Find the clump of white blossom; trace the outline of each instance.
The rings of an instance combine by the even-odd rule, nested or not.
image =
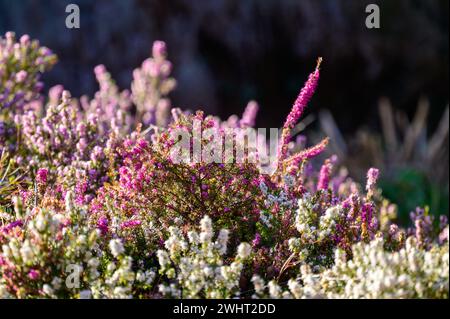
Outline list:
[[[289,280],[285,289],[282,285],[273,280],[266,284],[262,278],[256,275],[252,279],[254,290],[253,298],[312,298],[357,299],[366,298],[370,299],[427,298],[449,298],[449,248],[448,243],[440,246],[435,244],[429,251],[421,249],[414,237],[408,237],[405,247],[395,252],[389,252],[384,249],[384,243],[382,239],[378,238],[367,244],[361,242],[356,244],[352,248],[353,256],[350,260],[342,250],[336,248],[334,264],[331,268],[318,273],[314,272],[309,265],[303,264],[300,268],[300,274],[298,278]]]
[[[337,249],[334,266],[323,274],[320,283],[320,290],[326,297],[333,298],[449,298],[449,248],[448,243],[441,246],[434,245],[429,251],[419,248],[415,237],[408,237],[405,247],[396,252],[388,252],[384,250],[382,239],[376,239],[368,244],[359,243],[353,246],[353,256],[352,260],[346,260],[343,252]]]
[[[157,255],[160,266],[160,273],[168,278],[170,282],[159,286],[160,291],[165,297],[186,298],[229,298],[239,295],[239,282],[245,261],[251,255],[251,246],[247,243],[242,243],[238,246],[236,256],[230,258],[231,263],[226,263],[227,259],[228,231],[224,229],[220,231],[217,237],[215,238],[210,217],[204,216],[200,224],[200,233],[193,230],[189,231],[186,237],[182,235],[181,230],[175,227],[170,227],[170,236],[165,242],[165,249],[157,251]]]

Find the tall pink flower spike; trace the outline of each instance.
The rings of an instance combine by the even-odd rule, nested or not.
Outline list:
[[[307,105],[315,91],[317,87],[318,82],[320,75],[320,66],[322,62],[322,58],[320,56],[317,61],[317,65],[315,70],[309,76],[307,81],[304,86],[301,90],[286,120],[282,130],[281,143],[279,147],[278,155],[278,159],[279,167],[286,158],[288,151],[288,145],[290,141],[291,137],[291,131],[294,127],[303,113]],[[323,140],[321,144],[325,143]]]

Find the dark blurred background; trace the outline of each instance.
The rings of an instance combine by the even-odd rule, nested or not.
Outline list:
[[[413,143],[413,149],[419,149],[418,141],[407,141],[410,131],[429,141],[438,127],[447,125],[447,134],[436,148],[444,148],[444,164],[439,156],[438,164],[445,169],[433,175],[436,159],[423,167],[421,157],[414,155],[412,159],[399,158],[402,168],[417,169],[422,174],[448,193],[448,113],[444,114],[449,98],[449,0],[348,1],[328,0],[226,0],[195,1],[189,0],[157,1],[153,0],[0,0],[0,34],[10,30],[20,35],[26,33],[54,51],[61,61],[45,78],[47,87],[61,83],[76,96],[83,94],[93,95],[97,88],[92,69],[100,63],[105,64],[121,88],[129,88],[133,69],[149,56],[152,42],[159,39],[168,42],[169,58],[174,64],[174,76],[178,82],[177,90],[171,95],[174,106],[193,109],[200,108],[225,118],[232,114],[240,114],[250,98],[257,100],[261,107],[256,126],[280,128],[309,72],[313,70],[317,56],[324,57],[322,76],[318,90],[307,112],[317,118],[320,110],[329,110],[339,131],[347,145],[341,146],[341,157],[351,158],[354,153],[363,154],[359,147],[350,148],[363,127],[376,142],[382,129],[379,104],[380,97],[388,97],[394,111],[401,115],[406,145]],[[65,6],[70,3],[77,3],[81,11],[81,29],[65,29]],[[381,12],[381,29],[366,29],[366,6],[371,3],[379,4]],[[427,98],[428,114],[422,120],[421,132],[415,132],[414,120],[421,96]],[[386,150],[385,142],[380,142],[381,159],[384,163],[375,163],[369,151],[364,166],[377,164],[383,168],[393,161]],[[387,167],[387,175],[396,175],[400,169]],[[413,185],[424,188],[422,181],[413,179]],[[367,144],[361,148],[371,148],[363,139],[357,143]],[[328,132],[333,131],[328,120]]]
[[[420,94],[431,98],[432,112],[430,120],[435,124],[448,102],[449,91],[448,0],[349,1],[327,0],[216,0],[202,1],[180,0],[167,1],[143,0],[0,0],[0,33],[12,30],[19,35],[27,33],[55,51],[60,59],[59,65],[46,77],[48,85],[63,83],[75,95],[95,93],[96,86],[92,70],[95,65],[104,63],[123,89],[129,87],[132,71],[149,55],[152,41],[158,39],[168,41],[169,57],[174,63],[174,75],[179,85],[173,97],[174,104],[183,107],[201,107],[223,116],[240,112],[250,98],[260,102],[262,111],[257,124],[265,127],[280,126],[307,75],[314,67],[317,56],[324,56],[323,74],[319,91],[312,103],[312,109],[328,107],[336,118],[340,128],[347,132],[353,130],[362,123],[372,123],[376,115],[376,104],[380,95],[388,96],[396,107],[413,112]],[[65,8],[68,3],[78,3],[81,11],[81,29],[65,29]],[[365,6],[370,3],[377,3],[381,10],[381,29],[367,29],[365,25]]]

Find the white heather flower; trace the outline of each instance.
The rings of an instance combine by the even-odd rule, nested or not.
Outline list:
[[[43,292],[48,295],[52,295],[54,292],[53,288],[49,285],[48,284],[44,284],[42,288]]]
[[[51,283],[51,284],[54,288],[55,289],[57,290],[61,288],[61,286],[62,282],[63,282],[61,278],[55,277],[54,277]]]
[[[206,277],[212,277],[214,274],[214,272],[212,268],[210,267],[205,267],[203,270],[204,273]]]
[[[34,255],[32,248],[31,248],[29,240],[26,240],[20,250],[21,255],[24,262],[26,263],[32,260],[32,259]]]
[[[302,295],[302,288],[298,281],[293,279],[290,279],[288,282],[288,287],[290,291],[294,297],[300,299]]]
[[[79,295],[79,299],[90,299],[92,298],[92,294],[90,290],[84,290],[80,291]]]
[[[198,233],[194,231],[189,231],[187,235],[188,235],[189,242],[193,244],[197,244],[201,241],[200,240]]]
[[[164,295],[166,296],[170,294],[171,290],[170,291],[170,287],[165,286],[164,284],[160,284],[158,287],[159,292]]]
[[[11,296],[10,295],[7,290],[6,286],[3,286],[0,282],[0,299],[7,299]]]
[[[114,257],[117,257],[122,254],[125,250],[123,245],[120,239],[112,239],[109,243],[109,247],[111,252]]]
[[[259,185],[259,187],[262,193],[265,195],[267,194],[268,188],[264,182],[262,180]]]
[[[219,233],[217,240],[218,246],[219,244],[219,251],[221,255],[224,255],[226,253],[228,240],[229,236],[229,231],[225,229],[222,229]]]
[[[263,294],[264,290],[265,284],[264,280],[259,276],[254,274],[251,280],[254,286],[256,294]]]
[[[87,242],[87,238],[86,236],[82,234],[83,235],[79,235],[77,239],[77,244],[81,245],[85,245]]]
[[[281,297],[281,291],[282,293],[280,286],[273,280],[269,282],[268,285],[269,290],[270,298],[275,299],[277,299]]]
[[[130,292],[130,288],[128,287],[121,287],[119,286],[114,288],[114,296],[120,299],[127,299],[131,298]]]
[[[45,229],[46,225],[46,221],[44,216],[41,214],[39,214],[36,218],[35,223],[36,229],[41,232]]]
[[[68,213],[72,212],[73,208],[73,195],[72,191],[68,191],[66,194],[65,199],[65,204],[66,212]]]
[[[240,259],[245,259],[250,255],[251,251],[251,245],[247,243],[244,242],[239,245],[237,251],[238,257],[242,258]]]
[[[107,266],[107,270],[108,272],[112,272],[116,269],[116,265],[114,263],[110,262],[110,264],[109,262]]]
[[[20,258],[19,245],[17,241],[10,241],[9,244],[10,251],[12,255],[15,259],[19,259]]]
[[[206,215],[205,215],[200,222],[201,231],[200,238],[201,242],[206,243],[204,242],[208,242],[211,240],[213,233],[212,225],[212,221],[210,217]]]
[[[3,246],[2,244],[2,252],[3,256],[7,258],[11,257],[12,254],[11,251],[10,247],[8,245],[4,244]]]
[[[97,268],[100,264],[100,262],[98,258],[92,257],[94,258],[89,259],[88,264],[89,266],[93,268]]]
[[[145,283],[149,285],[153,282],[156,276],[156,273],[155,272],[151,270],[147,270],[145,273],[145,277],[146,277]]]
[[[293,176],[289,174],[284,176],[284,181],[285,185],[289,187],[289,188],[294,186],[295,182],[295,180]]]
[[[138,271],[136,274],[136,281],[140,282],[144,282],[146,278],[145,279],[145,275],[142,271]]]
[[[166,251],[162,250],[158,250],[157,253],[157,255],[158,261],[162,268],[164,268],[170,264],[170,259]]]
[[[336,265],[340,265],[346,262],[346,256],[345,252],[341,249],[336,249],[335,252],[335,261]]]
[[[56,228],[64,221],[65,217],[61,214],[56,214],[54,215],[53,215],[51,220],[52,224],[52,226]]]
[[[294,252],[294,251],[298,249],[296,248],[300,246],[300,239],[296,238],[290,238],[288,241],[288,246],[290,251]]]

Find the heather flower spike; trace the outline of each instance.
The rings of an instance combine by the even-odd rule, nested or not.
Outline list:
[[[329,142],[329,138],[327,137],[328,138],[324,138],[321,142],[316,145],[305,150],[303,150],[298,153],[293,155],[285,160],[285,164],[286,163],[290,166],[297,166],[301,164],[302,162],[313,158],[317,156],[323,152],[327,146]]]
[[[291,138],[291,131],[297,123],[304,111],[307,105],[315,91],[317,86],[320,75],[320,66],[322,62],[322,58],[320,56],[317,61],[317,66],[313,73],[310,74],[307,81],[304,86],[301,90],[286,120],[282,130],[281,143],[279,149],[278,162],[281,163],[286,157],[288,149],[288,144]]]

